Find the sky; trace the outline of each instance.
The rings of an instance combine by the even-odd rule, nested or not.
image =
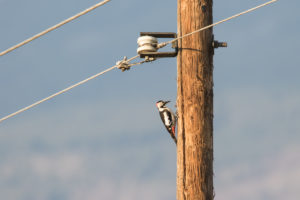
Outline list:
[[[134,67],[126,72],[115,70],[12,118],[0,124],[0,198],[12,200],[141,200],[176,200],[176,148],[161,122],[155,106],[156,101],[162,99],[171,100],[172,110],[176,100],[176,58],[167,58]],[[216,49],[214,59],[214,179],[216,200],[295,200],[300,198],[300,126],[299,59],[300,43],[299,12],[300,2],[295,0],[278,2],[215,27],[214,32],[216,40],[228,42],[228,48]],[[5,116],[103,70],[112,66],[125,56],[135,56],[137,47],[136,41],[141,31],[177,32],[177,1],[113,0],[107,4],[76,20],[0,58],[0,118]],[[72,0],[29,0],[25,1],[11,0],[0,0],[0,52],[53,25],[99,2],[95,0],[84,1]],[[257,0],[214,0],[214,22],[265,2]]]

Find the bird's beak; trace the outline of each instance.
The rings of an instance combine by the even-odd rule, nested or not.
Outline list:
[[[165,105],[171,101],[165,101],[164,104]]]

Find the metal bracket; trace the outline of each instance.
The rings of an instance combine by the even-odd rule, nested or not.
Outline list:
[[[178,42],[176,41],[172,43],[172,48],[176,49],[175,50],[174,52],[144,52],[140,54],[140,58],[146,58],[144,57],[153,58],[157,58],[172,57],[176,57],[178,53]],[[158,38],[177,38],[177,34],[172,32],[142,32],[141,31],[140,36],[150,36]]]

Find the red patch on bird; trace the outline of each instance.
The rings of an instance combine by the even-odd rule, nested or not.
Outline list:
[[[172,132],[175,137],[175,126],[172,127]]]

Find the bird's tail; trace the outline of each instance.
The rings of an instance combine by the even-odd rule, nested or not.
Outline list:
[[[177,146],[177,140],[176,136],[171,134],[171,136]]]
[[[176,145],[177,145],[177,139],[175,133],[175,126],[173,126],[172,128],[172,132],[171,130],[170,134]]]

